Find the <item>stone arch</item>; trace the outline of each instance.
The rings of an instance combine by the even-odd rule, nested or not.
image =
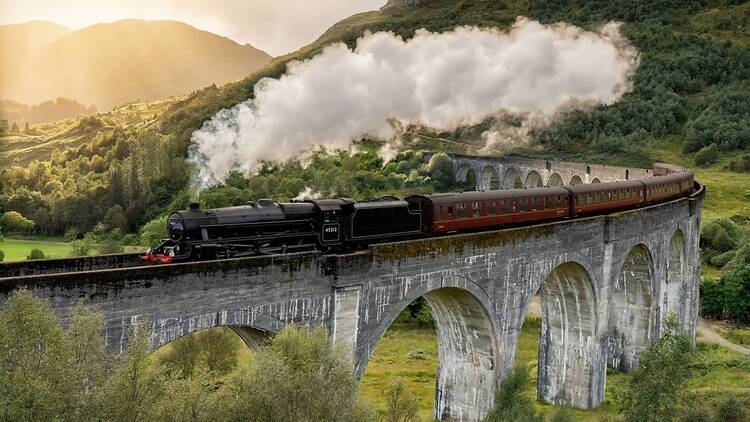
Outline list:
[[[531,170],[528,174],[525,181],[524,186],[528,188],[538,187],[542,187],[543,183],[541,175],[535,170]]]
[[[596,339],[596,295],[592,279],[585,267],[573,260],[561,264],[551,271],[540,287],[542,314],[542,326],[539,345],[539,354],[537,392],[539,398],[553,404],[587,408],[597,405],[603,392],[603,380],[596,379],[601,371],[596,371],[594,365],[599,345]],[[596,387],[601,385],[601,391],[591,392]]]
[[[613,286],[609,309],[609,365],[624,372],[628,371],[637,365],[639,353],[649,344],[652,337],[652,322],[654,317],[653,282],[653,262],[651,254],[647,246],[643,244],[638,244],[631,249],[624,260]]]
[[[564,184],[562,177],[557,173],[553,173],[549,178],[547,184],[547,186],[551,187],[556,186],[563,186]]]
[[[498,359],[499,347],[497,330],[492,302],[483,290],[469,281],[444,279],[441,287],[433,289],[426,286],[408,291],[402,300],[390,306],[372,337],[373,341],[367,351],[367,356],[360,356],[357,366],[357,376],[362,376],[374,348],[400,312],[414,300],[421,296],[425,298],[432,312],[438,339],[439,358],[434,417],[441,420],[482,420],[493,404],[499,370]]]
[[[238,324],[235,319],[229,320],[227,312],[215,312],[213,313],[161,320],[157,320],[151,323],[152,329],[151,351],[153,351],[183,336],[202,330],[226,326],[238,334],[250,348],[257,346],[258,342],[280,331],[286,323],[282,321],[264,314],[255,314],[248,318],[244,318],[240,315],[240,321],[246,321]],[[240,310],[238,314],[242,314],[245,312]]]
[[[591,182],[591,184],[597,184],[601,183],[601,180],[597,177],[595,177]]]
[[[509,167],[505,172],[503,176],[502,185],[503,188],[511,189],[523,187],[523,181],[522,176],[519,170],[513,167]]]
[[[578,175],[574,175],[570,180],[568,184],[568,185],[572,186],[576,185],[583,184],[583,182],[582,178]]]
[[[674,314],[678,321],[683,321],[684,317],[685,289],[684,275],[685,249],[685,243],[684,236],[681,230],[677,229],[669,241],[666,277],[665,285],[661,287],[664,293],[663,306],[664,311],[662,320],[666,323],[667,319],[670,314]],[[681,333],[685,328],[679,324],[678,329]]]
[[[460,165],[456,173],[456,181],[462,184],[465,188],[471,186],[471,189],[475,189],[477,182],[478,178],[474,167],[467,163]]]
[[[480,174],[479,190],[496,190],[500,188],[500,184],[499,175],[497,169],[490,165],[486,165],[482,170]]]

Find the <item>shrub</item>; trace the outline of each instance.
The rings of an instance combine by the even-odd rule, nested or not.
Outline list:
[[[152,248],[158,246],[167,235],[166,226],[166,218],[168,217],[164,216],[150,221],[141,230],[141,243]]]
[[[715,143],[710,145],[699,150],[695,155],[695,164],[699,166],[704,166],[712,163],[718,160],[719,156],[719,152],[718,148]]]
[[[731,250],[720,254],[715,255],[709,259],[710,264],[719,268],[725,267],[736,255],[736,250]]]
[[[4,261],[5,255],[4,251],[0,250],[0,262]]]
[[[543,417],[536,414],[535,407],[533,401],[526,392],[530,382],[530,373],[528,367],[524,365],[520,365],[513,368],[511,372],[505,376],[501,382],[499,388],[496,398],[494,407],[489,413],[485,420],[487,422],[515,421],[520,422],[539,422],[543,421]]]
[[[78,233],[75,229],[70,229],[65,232],[64,239],[67,242],[71,242],[77,239],[78,237]]]
[[[84,238],[85,239],[79,239],[71,242],[72,250],[72,256],[77,257],[88,256],[92,249],[92,244],[88,239]]]
[[[32,249],[27,257],[27,260],[37,260],[46,259],[46,257],[43,251],[38,249]]]
[[[750,172],[750,155],[746,154],[741,156],[730,161],[729,166],[729,170],[736,172]]]
[[[418,406],[417,401],[406,388],[402,379],[398,379],[392,382],[385,394],[386,398],[386,413],[383,420],[385,422],[409,422],[417,420],[417,416]]]
[[[9,211],[0,216],[0,227],[5,231],[29,232],[33,229],[35,225],[33,221],[26,218],[21,214],[15,211]]]
[[[674,420],[680,411],[685,399],[686,386],[693,373],[690,364],[693,359],[690,339],[686,336],[673,334],[677,321],[673,316],[668,319],[666,333],[662,338],[648,346],[641,354],[639,366],[634,372],[621,404],[621,410],[628,422],[632,422],[664,420]]]
[[[100,249],[100,254],[116,254],[124,252],[124,248],[121,242],[117,240],[113,239],[109,239],[104,243]]]
[[[731,397],[720,403],[717,409],[717,420],[724,422],[736,422],[747,421],[749,416],[747,410],[741,401],[734,397]]]

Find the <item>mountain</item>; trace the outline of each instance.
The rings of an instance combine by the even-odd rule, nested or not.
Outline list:
[[[139,100],[149,100],[187,93],[198,88],[213,84],[222,84],[242,78],[261,68],[271,60],[271,56],[249,45],[241,45],[229,39],[174,21],[123,20],[111,23],[93,25],[79,30],[46,37],[46,43],[34,43],[28,56],[16,60],[3,60],[0,73],[8,73],[13,79],[3,78],[0,88],[0,97],[24,103],[37,103],[59,97],[70,98],[87,105],[94,105],[101,110],[107,110],[119,104]],[[0,34],[9,34],[8,39],[21,39],[17,33],[33,33],[36,24],[0,26]],[[27,70],[21,74],[12,70],[20,67]]]

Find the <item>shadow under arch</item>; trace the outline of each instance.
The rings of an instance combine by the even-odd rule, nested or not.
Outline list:
[[[521,174],[519,170],[513,167],[510,167],[504,172],[502,180],[502,187],[509,189],[517,189],[523,187],[523,183]]]
[[[549,178],[547,184],[547,186],[551,187],[556,186],[563,186],[564,184],[562,177],[557,173],[553,173]]]
[[[496,190],[500,188],[500,183],[498,171],[495,167],[489,165],[484,167],[481,171],[480,178],[479,190]]]
[[[526,188],[541,187],[543,186],[542,176],[535,170],[531,170],[528,174],[525,181],[524,185]]]
[[[588,270],[577,261],[568,261],[560,264],[553,269],[540,286],[542,325],[539,343],[537,385],[537,394],[540,399],[552,404],[573,406],[579,408],[590,408],[599,404],[603,398],[604,388],[604,375],[595,368],[600,347],[596,334],[596,291],[593,280]]]
[[[486,293],[471,281],[465,280],[444,280],[441,286],[431,288],[427,286],[409,291],[397,304],[392,304],[375,331],[372,344],[365,356],[361,356],[357,366],[357,377],[363,375],[373,350],[401,311],[420,296],[424,297],[432,313],[438,338],[439,359],[437,372],[434,417],[441,420],[482,420],[493,405],[499,371],[498,363],[499,339],[492,303]]]
[[[678,332],[685,332],[686,327],[682,324],[686,303],[686,287],[684,271],[685,271],[685,244],[683,232],[678,228],[673,234],[669,241],[666,277],[665,284],[661,287],[664,293],[663,302],[664,316],[663,320],[665,324],[670,314],[674,314],[679,324],[677,328]]]
[[[578,175],[574,175],[570,180],[568,184],[568,185],[573,186],[581,184],[583,184],[583,182],[582,178]]]
[[[465,189],[470,188],[468,189],[472,190],[476,189],[476,183],[478,179],[475,169],[471,165],[467,164],[462,164],[458,169],[455,176],[455,181]]]
[[[601,183],[601,180],[597,177],[595,177],[591,182],[591,184],[597,184]]]
[[[609,314],[608,327],[609,331],[608,360],[610,367],[626,372],[638,365],[638,356],[643,349],[647,347],[651,340],[654,316],[653,281],[654,268],[651,252],[645,244],[640,243],[632,247],[623,261],[612,289],[609,307]]]
[[[227,327],[233,331],[251,348],[257,347],[261,341],[279,332],[286,324],[281,320],[262,314],[250,314],[250,310],[238,310],[234,320],[229,320],[223,312],[198,315],[156,322],[152,322],[152,337],[151,348],[152,352],[184,336],[208,329],[223,327]],[[238,324],[229,321],[244,321]]]

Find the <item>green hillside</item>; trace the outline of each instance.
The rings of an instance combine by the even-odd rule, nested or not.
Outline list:
[[[135,110],[149,110],[149,114],[121,109],[85,119],[73,119],[59,125],[60,132],[34,138],[22,135],[0,138],[0,160],[7,165],[0,180],[0,208],[19,211],[35,221],[40,232],[90,231],[97,226],[133,231],[172,208],[185,205],[192,168],[185,164],[191,133],[217,112],[252,97],[254,84],[263,77],[280,77],[289,61],[310,58],[331,42],[343,41],[351,46],[366,31],[392,31],[408,38],[419,28],[442,32],[463,24],[508,29],[519,15],[547,22],[569,22],[592,30],[613,19],[624,22],[622,31],[641,53],[640,65],[634,78],[634,89],[614,105],[566,114],[550,127],[534,132],[531,146],[496,152],[643,166],[664,159],[693,166],[697,151],[706,170],[701,173],[713,180],[732,180],[734,193],[750,178],[746,172],[750,167],[750,45],[750,3],[728,1],[628,0],[617,2],[599,0],[559,1],[431,0],[418,7],[395,6],[356,15],[335,24],[315,42],[294,53],[273,60],[268,66],[240,81],[220,87],[211,86],[155,106],[144,104],[130,106]],[[362,198],[386,193],[447,188],[434,169],[427,168],[415,154],[404,153],[385,168],[375,153],[377,140],[364,140],[355,156],[317,154],[307,168],[294,163],[270,163],[254,177],[232,176],[225,186],[205,191],[200,200],[207,205],[228,205],[267,195],[279,199],[294,197],[306,187],[316,191]],[[489,122],[449,133],[433,133],[423,128],[411,128],[404,140],[404,149],[477,152],[479,135]],[[709,195],[709,209],[717,210],[711,216],[750,215],[740,200]],[[732,202],[729,208],[723,206],[719,199]]]

